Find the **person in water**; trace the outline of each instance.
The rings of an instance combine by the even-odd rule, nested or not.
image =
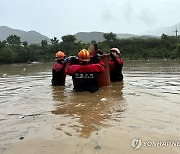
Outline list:
[[[103,55],[103,53],[99,48],[98,50],[97,44],[90,44],[88,50],[90,54],[90,62],[93,63],[98,63],[99,59],[98,61],[100,55]]]
[[[72,76],[74,86],[74,90],[78,92],[86,91],[93,92],[99,90],[99,86],[97,78],[99,74],[105,71],[105,66],[103,62],[99,59],[98,63],[94,64],[91,64],[90,61],[90,53],[85,49],[84,49],[78,52],[78,62],[77,64],[77,60],[73,59],[70,59],[70,61],[67,65],[66,73],[71,76]],[[75,63],[71,62],[74,61]]]
[[[120,57],[120,50],[117,48],[112,48],[110,51],[110,58],[109,62],[110,72],[110,79],[112,82],[123,81],[123,76],[122,71],[123,65],[123,61]]]
[[[55,56],[56,56],[55,61],[56,59],[56,63],[53,65],[52,72],[52,85],[55,86],[64,86],[65,84],[66,73],[65,72],[66,63],[64,61],[65,55],[62,51],[58,51]]]

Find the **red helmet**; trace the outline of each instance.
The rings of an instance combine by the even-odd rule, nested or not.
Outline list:
[[[85,50],[87,49],[82,49],[82,50],[78,52],[78,59],[81,61],[87,61],[85,62],[90,61],[90,55],[89,51]]]
[[[109,51],[112,52],[114,51],[118,54],[120,54],[120,50],[117,48],[113,48]]]
[[[58,51],[55,56],[56,58],[56,60],[60,60],[64,59],[65,55],[62,51]]]

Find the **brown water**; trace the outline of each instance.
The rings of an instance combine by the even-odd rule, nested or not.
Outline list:
[[[130,143],[133,138],[140,138],[144,140],[154,140],[158,141],[171,140],[180,140],[180,65],[180,61],[126,61],[123,72],[125,79],[123,83],[112,83],[111,86],[102,88],[97,92],[92,94],[87,92],[79,93],[74,92],[72,84],[71,77],[67,77],[66,87],[51,87],[51,69],[52,63],[42,64],[24,64],[0,65],[0,153],[93,153],[170,153],[180,153],[180,148],[174,147],[158,148],[150,147],[143,147],[138,151],[132,148]],[[25,137],[21,141],[19,137]]]

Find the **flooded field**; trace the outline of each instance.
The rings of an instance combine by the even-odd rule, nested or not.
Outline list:
[[[73,91],[71,77],[67,77],[65,87],[51,87],[51,71],[52,63],[42,64],[24,64],[0,65],[0,153],[7,154],[13,153],[18,154],[60,153],[65,154],[102,154],[137,153],[176,154],[180,153],[180,146],[162,146],[144,145],[142,141],[157,142],[180,142],[180,65],[180,61],[155,61],[125,61],[124,72],[124,83],[113,83],[108,87],[104,87],[97,92],[92,94],[87,92],[77,93]],[[136,149],[132,142],[133,139],[140,139],[142,143],[140,148]]]

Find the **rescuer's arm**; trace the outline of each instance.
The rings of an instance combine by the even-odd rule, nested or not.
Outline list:
[[[113,61],[115,65],[122,67],[123,65],[123,61],[115,57],[114,54],[110,53],[111,58]]]

